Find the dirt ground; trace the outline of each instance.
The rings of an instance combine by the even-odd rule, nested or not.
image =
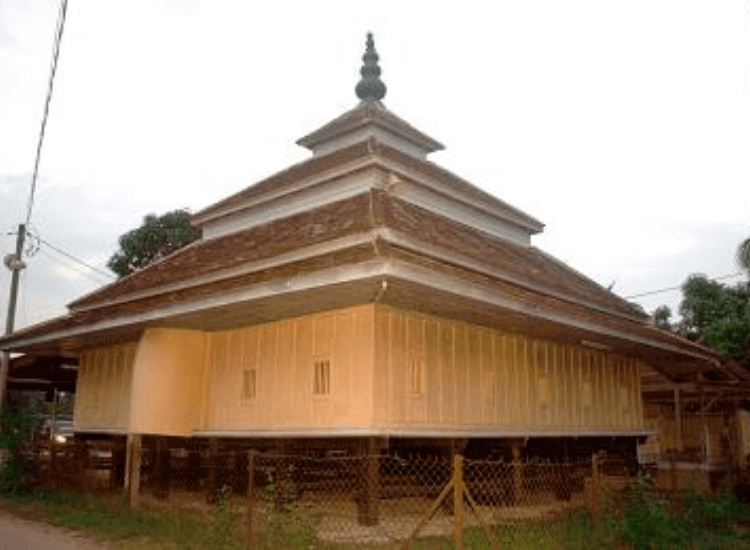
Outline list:
[[[79,534],[42,523],[22,519],[0,510],[0,550],[108,550],[110,546],[102,543],[98,543]]]

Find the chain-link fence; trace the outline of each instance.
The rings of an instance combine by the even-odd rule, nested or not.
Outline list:
[[[519,533],[533,531],[552,538],[567,513],[585,506],[584,489],[592,473],[591,463],[508,462],[503,460],[474,460],[441,456],[409,458],[384,454],[361,456],[260,454],[252,451],[211,452],[207,450],[163,449],[146,449],[141,456],[137,503],[152,507],[178,507],[208,514],[219,504],[229,505],[250,537],[309,535],[322,541],[361,544],[388,544],[426,537],[450,540],[463,530],[480,532],[497,540],[515,540]]]
[[[394,449],[374,454],[358,454],[341,450],[301,450],[296,454],[283,454],[268,446],[264,452],[238,448],[228,450],[205,443],[186,447],[153,438],[126,453],[125,440],[103,439],[78,441],[73,445],[53,445],[37,448],[38,480],[58,488],[65,486],[107,491],[126,489],[131,505],[166,510],[186,510],[210,520],[219,510],[232,516],[236,528],[255,541],[309,540],[355,547],[370,544],[380,547],[402,547],[417,539],[431,546],[463,538],[472,542],[467,547],[576,547],[600,512],[624,514],[631,489],[642,472],[636,460],[595,455],[587,461],[555,461],[464,458],[459,455],[450,457],[447,451],[426,456],[398,455]],[[678,493],[691,483],[703,492],[710,492],[709,483],[698,483],[673,463],[670,469],[653,473],[639,482],[654,503],[668,511],[686,500]],[[659,476],[668,478],[659,486]]]

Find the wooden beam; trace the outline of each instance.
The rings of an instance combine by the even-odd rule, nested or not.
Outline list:
[[[682,416],[681,412],[680,389],[675,387],[674,392],[674,399],[675,421],[675,438],[676,450],[680,452],[683,450],[682,439]]]
[[[141,434],[129,434],[127,441],[127,452],[126,461],[127,473],[126,486],[127,502],[129,507],[136,507],[139,501],[141,461],[142,453],[142,438]]]

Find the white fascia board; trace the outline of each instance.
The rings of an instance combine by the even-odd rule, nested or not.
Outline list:
[[[429,151],[422,146],[418,145],[412,140],[405,138],[400,134],[377,124],[369,124],[331,138],[315,146],[312,150],[315,157],[327,155],[336,151],[366,140],[372,138],[385,144],[406,154],[420,159],[425,160]]]
[[[215,224],[220,227],[217,221],[222,218],[241,216],[241,212],[260,206],[264,207],[276,200],[284,199],[289,200],[289,196],[308,189],[317,194],[319,185],[329,181],[333,184],[329,201],[320,200],[311,202],[320,206],[350,196],[351,190],[346,192],[347,182],[339,189],[340,184],[332,181],[341,179],[371,167],[381,168],[427,189],[433,193],[422,193],[422,198],[428,200],[427,204],[417,201],[416,187],[412,190],[410,202],[429,209],[430,204],[434,206],[433,210],[440,213],[452,202],[465,206],[456,210],[448,216],[466,225],[471,225],[471,217],[466,215],[467,208],[503,223],[517,227],[529,235],[541,231],[544,224],[530,222],[527,215],[514,207],[494,197],[498,204],[492,205],[457,192],[452,188],[439,180],[373,153],[355,161],[343,164],[334,169],[321,172],[274,191],[270,191],[207,215],[195,214],[193,218],[196,224],[204,229],[204,238],[227,234],[223,231],[213,231],[210,226]],[[370,187],[387,187],[392,184],[382,180],[375,174],[372,178],[366,177],[359,181],[364,184],[366,180]],[[508,237],[501,231],[499,236]],[[457,179],[461,179],[453,175],[446,175]],[[479,192],[489,194],[477,188]],[[368,187],[363,185],[360,190]],[[249,228],[250,224],[242,227]],[[482,227],[477,227],[486,232]],[[469,182],[463,182],[471,186]]]
[[[386,279],[394,277],[445,293],[455,295],[527,316],[645,346],[699,359],[704,361],[712,359],[702,354],[576,318],[509,298],[490,288],[455,277],[397,260],[376,259],[365,262],[330,269],[303,275],[272,280],[221,295],[168,306],[144,312],[122,315],[90,324],[18,340],[7,347],[8,351],[60,339],[80,336],[93,332],[122,328],[143,323],[156,322],[175,317],[208,311],[241,303],[333,286],[339,284],[380,277]]]
[[[403,248],[426,255],[443,262],[456,265],[500,280],[542,294],[570,303],[584,307],[626,320],[642,322],[642,320],[634,316],[610,310],[594,303],[567,295],[509,274],[494,267],[490,268],[485,264],[471,258],[452,252],[447,251],[439,247],[388,228],[381,228],[378,233],[383,240]]]
[[[253,429],[235,430],[207,429],[194,431],[192,436],[201,437],[251,438],[299,438],[356,437],[371,436],[418,439],[423,438],[433,439],[470,437],[477,438],[578,437],[636,437],[657,435],[656,431],[648,428],[632,429],[587,429],[578,427],[550,429],[538,429],[510,428],[506,426],[467,427],[434,425],[419,426],[411,425],[398,426],[348,426],[321,428],[313,428],[301,427],[285,429]]]
[[[235,215],[240,212],[253,207],[265,204],[276,199],[280,199],[318,185],[327,181],[337,179],[363,170],[376,164],[374,156],[370,155],[353,161],[342,164],[333,169],[322,171],[305,178],[300,178],[292,184],[281,186],[277,189],[267,191],[261,194],[232,205],[227,205],[215,212],[208,214],[197,213],[192,217],[196,225],[203,228],[217,219]],[[271,176],[258,183],[271,179],[276,176]]]
[[[378,237],[378,229],[366,232],[350,235],[274,256],[269,258],[249,262],[238,267],[216,271],[195,278],[146,289],[128,294],[122,297],[98,303],[94,305],[76,308],[75,312],[83,312],[158,296],[166,293],[184,290],[196,287],[250,274],[255,272],[309,259],[318,256],[361,245],[371,243]]]
[[[526,227],[497,216],[488,214],[485,210],[477,208],[464,202],[437,192],[432,188],[416,184],[409,180],[400,180],[388,186],[388,193],[404,201],[466,226],[471,227],[498,238],[511,241],[522,246],[529,246],[531,242],[531,234]]]
[[[513,312],[567,326],[642,345],[661,349],[682,355],[687,355],[704,361],[712,359],[704,355],[626,332],[616,330],[583,320],[573,318],[541,307],[523,303],[517,300],[510,299],[489,288],[454,277],[433,271],[398,260],[392,260],[389,265],[388,274],[392,276],[425,286],[429,286],[437,290],[508,310]]]
[[[444,169],[436,166],[440,170],[446,172],[446,177],[462,181],[465,185],[476,187],[477,191],[486,195],[497,201],[497,205],[491,205],[486,201],[482,201],[468,196],[457,191],[437,178],[430,177],[418,171],[391,160],[378,157],[379,164],[397,176],[411,181],[449,199],[481,211],[492,217],[525,229],[532,233],[539,233],[543,227],[542,222],[533,223],[528,220],[529,216],[512,206],[482,190],[469,182],[461,180],[458,176],[451,174]],[[467,224],[465,220],[460,223]],[[389,182],[389,186],[394,184]]]
[[[313,210],[320,207],[367,193],[372,188],[376,186],[379,176],[375,170],[362,170],[319,182],[312,187],[308,187],[293,194],[289,193],[254,205],[245,207],[240,211],[217,220],[203,226],[203,237],[207,240],[225,236]]]
[[[23,347],[41,344],[49,341],[85,335],[89,333],[126,327],[143,323],[163,321],[170,318],[213,310],[242,303],[327,287],[385,275],[388,271],[388,261],[373,260],[366,262],[339,267],[303,275],[276,279],[217,296],[186,302],[139,313],[122,315],[85,325],[57,331],[52,333],[20,339],[5,348],[8,352]]]

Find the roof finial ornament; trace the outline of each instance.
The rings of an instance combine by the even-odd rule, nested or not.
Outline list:
[[[362,101],[371,102],[379,101],[386,95],[386,86],[380,79],[381,70],[378,64],[379,57],[375,50],[372,33],[367,33],[366,51],[362,58],[364,63],[360,71],[362,78],[357,85],[355,90],[357,95]]]

